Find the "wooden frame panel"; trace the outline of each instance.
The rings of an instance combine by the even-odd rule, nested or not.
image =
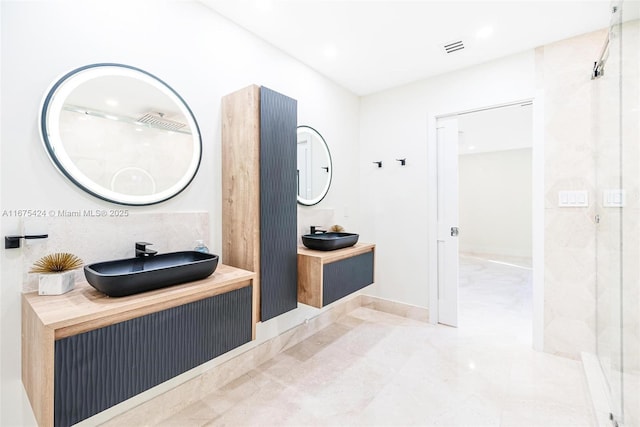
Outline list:
[[[221,152],[222,176],[222,263],[256,273],[255,283],[256,300],[254,306],[256,318],[260,320],[260,144],[260,86],[252,85],[223,97],[221,110],[222,120],[222,141]]]

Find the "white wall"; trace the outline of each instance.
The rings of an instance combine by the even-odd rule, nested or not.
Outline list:
[[[266,86],[298,100],[298,121],[312,126],[321,132],[330,147],[334,163],[333,183],[329,194],[320,206],[347,227],[353,229],[358,222],[359,200],[358,171],[356,167],[359,101],[357,97],[197,3],[190,1],[72,1],[2,1],[1,6],[1,100],[2,104],[0,210],[35,209],[91,209],[116,207],[85,194],[67,181],[51,164],[39,139],[37,123],[40,103],[46,89],[59,75],[82,65],[101,62],[123,63],[149,71],[170,84],[189,104],[200,126],[203,143],[202,167],[190,187],[173,199],[157,206],[127,208],[134,213],[148,212],[161,213],[200,211],[208,212],[211,232],[207,243],[213,253],[221,253],[220,100],[222,96],[253,83]],[[34,423],[20,380],[20,293],[26,265],[22,250],[3,250],[1,256],[0,316],[1,348],[0,374],[2,379],[0,425],[26,425]],[[293,313],[260,325],[259,338],[285,330],[317,311],[301,307]],[[2,235],[22,233],[22,219],[2,217]],[[122,251],[132,250],[132,240],[119,242]],[[101,222],[96,218],[94,227],[101,228]]]
[[[458,154],[473,154],[481,152],[508,150],[531,147],[533,142],[533,107],[531,103],[516,103],[516,104],[467,113],[458,116],[459,144]]]
[[[533,50],[466,69],[364,97],[361,101],[360,134],[360,180],[362,220],[359,229],[363,240],[376,242],[376,283],[372,292],[381,297],[428,308],[429,300],[427,278],[429,271],[427,256],[428,198],[428,180],[433,171],[428,170],[427,153],[429,117],[486,107],[535,97],[535,68]],[[394,159],[407,157],[407,166],[401,167]],[[383,160],[383,168],[378,168],[370,162]]]
[[[591,128],[591,91],[590,68],[602,45],[606,30],[602,30],[558,42],[516,55],[362,98],[360,130],[362,235],[377,244],[375,294],[381,297],[426,307],[429,303],[427,276],[434,274],[427,265],[429,210],[434,202],[428,189],[436,177],[427,160],[429,138],[435,135],[433,117],[526,99],[534,98],[533,193],[535,209],[533,219],[534,236],[544,232],[544,244],[534,240],[534,346],[552,353],[577,359],[581,351],[593,351],[595,344],[595,267],[593,207],[566,209],[557,207],[558,190],[588,190],[593,201],[594,155]],[[399,167],[392,159],[407,156],[406,168]],[[385,169],[376,169],[370,162],[379,160],[385,161]]]
[[[459,224],[461,232],[459,238],[459,252],[483,255],[490,255],[498,259],[508,260],[513,257],[531,258],[532,250],[532,193],[531,148],[463,155],[459,156]]]

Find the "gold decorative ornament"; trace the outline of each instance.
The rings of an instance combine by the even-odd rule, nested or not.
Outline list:
[[[32,273],[57,273],[76,269],[82,266],[83,262],[80,258],[70,253],[55,253],[53,254],[47,255],[35,262],[30,271]]]

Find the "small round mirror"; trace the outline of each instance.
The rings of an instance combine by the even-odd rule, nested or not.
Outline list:
[[[55,82],[44,98],[40,119],[40,131],[44,145],[53,163],[66,177],[83,190],[104,200],[125,205],[149,205],[164,201],[178,194],[191,183],[200,165],[202,147],[199,129],[194,116],[184,100],[168,85],[148,72],[121,64],[92,64],[71,71]]]
[[[297,131],[297,199],[299,204],[310,206],[318,203],[327,195],[332,179],[332,163],[329,149],[322,135],[314,129],[308,126],[298,126]]]

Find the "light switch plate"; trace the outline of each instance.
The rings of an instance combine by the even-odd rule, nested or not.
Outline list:
[[[624,207],[626,203],[626,191],[622,189],[611,189],[607,190],[604,190],[603,195],[603,207]]]
[[[588,191],[584,190],[574,191],[559,191],[558,196],[558,207],[589,207],[588,196]]]

